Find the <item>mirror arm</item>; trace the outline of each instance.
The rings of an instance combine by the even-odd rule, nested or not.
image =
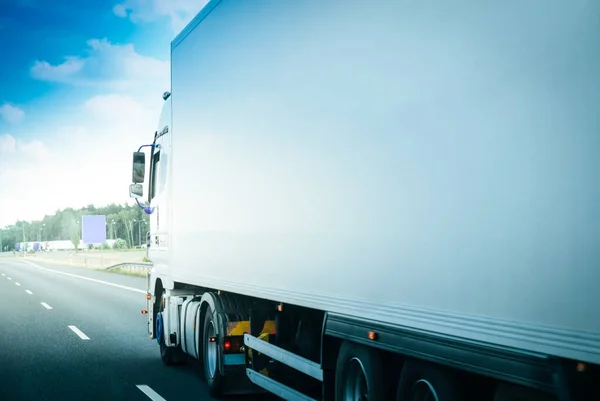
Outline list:
[[[155,209],[154,207],[147,206],[143,206],[139,201],[137,197],[136,200],[135,198],[137,204],[145,213],[149,215],[153,213]]]
[[[154,143],[152,144],[141,145],[138,150],[138,152],[141,152],[141,149],[145,147],[151,147],[153,148],[155,146]]]

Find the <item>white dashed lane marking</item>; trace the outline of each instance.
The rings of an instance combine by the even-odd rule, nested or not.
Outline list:
[[[137,388],[141,391],[149,398],[154,401],[166,401],[166,399],[165,399],[148,386],[146,385],[136,385]]]
[[[90,338],[86,335],[74,325],[69,325],[68,327],[83,340],[89,340]]]

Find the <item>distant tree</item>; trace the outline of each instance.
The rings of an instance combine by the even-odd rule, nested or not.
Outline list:
[[[126,249],[128,248],[127,243],[124,239],[119,238],[119,239],[116,240],[113,246],[113,249],[117,249],[121,250]]]
[[[136,205],[121,205],[113,203],[107,206],[99,207],[91,204],[79,209],[69,208],[58,210],[53,214],[45,216],[42,220],[28,222],[24,221],[18,221],[14,224],[2,229],[2,236],[3,246],[13,250],[16,243],[27,241],[37,241],[40,235],[40,228],[42,228],[42,242],[60,240],[68,240],[79,245],[81,241],[79,234],[83,215],[107,215],[107,234],[112,238],[125,238],[128,243],[133,244],[139,241],[138,235],[140,231],[137,225],[140,220],[149,223],[149,217]]]
[[[74,247],[76,252],[78,252],[79,248],[80,239],[78,233],[72,233],[70,239]]]
[[[78,252],[78,249],[80,241],[79,231],[79,227],[77,223],[74,219],[70,219],[72,220],[68,223],[69,235],[69,237],[71,241],[72,242],[76,252]]]

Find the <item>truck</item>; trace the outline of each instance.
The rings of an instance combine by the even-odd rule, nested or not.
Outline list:
[[[134,152],[130,195],[150,216],[147,253],[153,265],[148,275],[146,312],[149,338],[157,340],[161,361],[169,366],[193,360],[211,395],[270,393],[287,400],[532,400],[600,400],[600,112],[600,2],[342,1],[211,0],[171,43],[171,83],[156,132]]]

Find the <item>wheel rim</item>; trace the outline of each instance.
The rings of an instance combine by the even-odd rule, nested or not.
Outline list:
[[[206,352],[208,371],[210,378],[214,378],[216,374],[217,364],[217,342],[211,342],[209,338],[215,337],[215,331],[214,326],[212,322],[210,322],[207,328],[207,338],[205,339],[206,343]]]
[[[439,401],[437,394],[433,385],[427,380],[422,379],[415,382],[411,391],[411,396],[409,399],[412,401]]]
[[[345,386],[344,385],[343,399],[347,401],[367,401],[370,399],[369,394],[369,390],[366,378],[365,368],[359,359],[353,357],[349,362]]]

